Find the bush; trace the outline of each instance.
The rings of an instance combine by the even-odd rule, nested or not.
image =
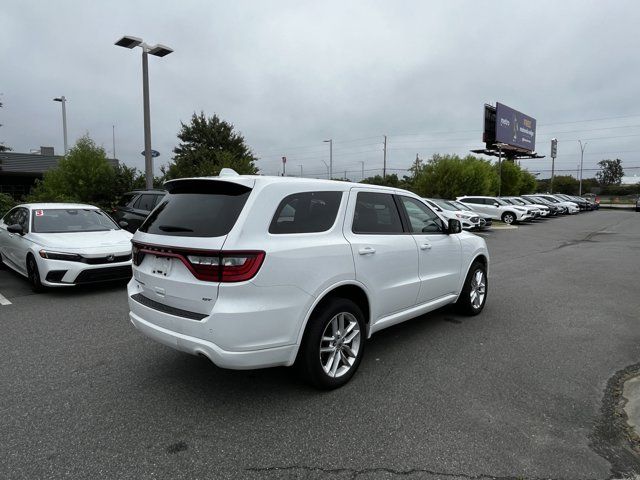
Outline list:
[[[0,193],[0,217],[3,217],[9,210],[15,206],[15,202],[12,197],[6,194],[2,193]]]

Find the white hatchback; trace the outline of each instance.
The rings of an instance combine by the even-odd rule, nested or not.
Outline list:
[[[206,357],[221,367],[239,369],[299,365],[306,378],[319,388],[337,388],[352,378],[363,356],[366,340],[375,332],[456,301],[460,311],[470,315],[481,313],[486,301],[489,257],[484,239],[462,231],[457,219],[446,223],[416,195],[404,190],[343,182],[281,177],[241,176],[225,169],[219,177],[171,180],[165,184],[168,194],[133,236],[133,277],[128,287],[131,323],[143,333],[159,342],[182,351]]]
[[[61,203],[21,204],[8,212],[0,222],[0,262],[29,279],[35,292],[47,287],[61,287],[79,284],[128,279],[131,275],[131,233],[121,229],[108,215],[98,208],[90,205]]]

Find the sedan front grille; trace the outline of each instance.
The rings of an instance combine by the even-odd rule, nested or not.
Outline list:
[[[75,278],[77,279],[73,282],[77,284],[112,281],[128,279],[132,276],[132,268],[128,265],[124,265],[124,266],[89,269],[83,271]]]

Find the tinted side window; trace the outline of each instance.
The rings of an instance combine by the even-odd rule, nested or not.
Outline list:
[[[28,230],[29,222],[29,213],[27,209],[23,208],[19,208],[14,218],[15,223],[16,223],[20,224],[25,232],[29,231]]]
[[[3,222],[8,226],[17,223],[15,220],[15,216],[17,213],[19,209],[15,208],[11,210],[3,217]]]
[[[481,200],[483,199],[470,197],[469,198],[465,198],[460,201],[463,201],[465,203],[482,204],[485,203]]]
[[[147,194],[143,194],[136,202],[134,208],[146,211],[150,211],[154,208],[156,200],[155,195]]]
[[[118,203],[118,206],[123,207],[127,206],[131,206],[132,201],[136,195],[134,194],[127,194],[123,195]]]
[[[407,213],[412,233],[442,233],[442,223],[439,217],[434,212],[421,202],[420,202],[412,198],[402,196],[401,199]]]
[[[276,234],[321,232],[329,230],[335,221],[342,196],[342,192],[303,192],[290,195],[283,199],[277,209],[269,227],[269,233]]]
[[[358,192],[357,197],[352,228],[352,232],[363,234],[369,233],[376,234],[403,233],[402,225],[397,207],[391,194],[363,192]]]
[[[160,195],[155,195],[155,199],[154,206],[155,208],[155,205],[159,204],[164,197],[164,194]]]

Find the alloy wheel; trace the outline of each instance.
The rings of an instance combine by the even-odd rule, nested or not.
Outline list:
[[[471,305],[475,309],[480,308],[483,304],[486,294],[486,286],[485,273],[479,269],[475,271],[471,281],[470,296]]]
[[[359,324],[355,316],[348,312],[341,312],[332,317],[326,326],[322,334],[320,344],[320,360],[322,368],[326,375],[335,378],[341,377],[350,371],[356,360],[360,351],[361,335]]]

